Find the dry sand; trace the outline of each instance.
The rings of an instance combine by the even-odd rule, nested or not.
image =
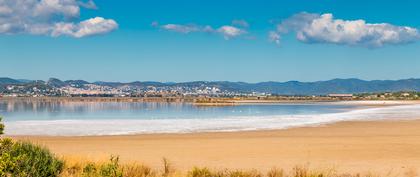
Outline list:
[[[83,158],[99,160],[107,158],[111,154],[119,155],[123,161],[137,161],[155,167],[160,167],[162,158],[167,157],[177,169],[185,170],[195,166],[205,166],[213,168],[256,169],[264,171],[274,167],[290,169],[297,165],[309,164],[310,168],[333,168],[340,172],[365,172],[370,171],[385,174],[389,172],[400,174],[420,167],[420,119],[410,121],[386,121],[364,122],[343,122],[321,127],[296,128],[287,130],[225,133],[168,134],[150,135],[116,136],[86,137],[14,137],[16,138],[30,140],[49,147],[52,151],[67,158]]]

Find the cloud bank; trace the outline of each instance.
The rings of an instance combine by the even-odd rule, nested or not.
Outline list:
[[[230,25],[224,25],[220,27],[216,28],[213,28],[213,27],[209,25],[201,26],[193,24],[168,24],[160,25],[156,22],[152,22],[152,26],[157,27],[163,30],[168,31],[186,34],[195,33],[202,33],[217,34],[221,35],[227,40],[239,37],[248,33],[245,29],[244,25],[246,24],[246,27],[248,27],[248,23],[245,22],[247,21],[242,21],[238,25],[239,21],[235,21]]]
[[[281,35],[292,32],[296,33],[296,38],[300,41],[307,43],[328,43],[342,45],[359,46],[371,48],[381,47],[385,45],[394,45],[411,43],[420,40],[420,36],[419,31],[415,28],[404,26],[397,26],[386,23],[368,23],[364,20],[349,20],[335,19],[332,14],[325,14],[299,13],[283,21],[277,25],[276,31],[271,31],[269,34],[269,40],[273,42],[280,43]]]
[[[113,19],[105,19],[102,17],[97,17],[89,19],[83,21],[79,21],[80,13],[80,8],[97,9],[96,4],[91,0],[86,1],[76,0],[0,0],[0,34],[20,34],[43,35],[56,37],[64,35],[77,38],[108,33],[118,28],[118,24]]]

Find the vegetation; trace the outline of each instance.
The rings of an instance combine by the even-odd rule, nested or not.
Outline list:
[[[57,176],[61,173],[64,166],[64,162],[51,153],[48,149],[32,144],[28,142],[22,142],[20,141],[16,142],[8,138],[0,138],[0,176],[33,177],[46,177]],[[3,134],[4,126],[1,122],[0,118],[0,134]]]
[[[58,159],[51,153],[46,149],[36,145],[26,142],[15,142],[8,138],[0,139],[0,176],[28,176],[35,177],[54,176],[58,176],[61,172],[64,165],[63,161]]]
[[[1,136],[4,132],[4,124],[2,122],[2,118],[0,115],[0,134]]]
[[[263,172],[255,170],[233,170],[225,169],[219,170],[215,169],[195,167],[185,173],[180,172],[171,167],[167,160],[163,160],[163,164],[160,170],[154,170],[151,168],[143,165],[135,164],[119,164],[118,158],[112,157],[109,161],[105,162],[90,163],[92,162],[82,163],[79,161],[67,161],[66,166],[63,172],[60,176],[65,177],[140,177],[378,177],[381,175],[376,175],[368,172],[364,174],[361,173],[353,174],[344,173],[346,174],[337,173],[334,169],[329,169],[320,171],[311,169],[306,166],[297,166],[289,171],[277,168],[273,168],[267,172]],[[414,171],[410,170],[403,175],[401,174],[394,175],[387,173],[387,176],[402,176],[413,177],[418,174]]]
[[[2,155],[0,158],[0,177],[6,176],[29,177],[59,176],[62,177],[377,177],[381,176],[370,173],[342,174],[331,169],[327,170],[313,170],[305,166],[298,166],[288,171],[278,168],[274,168],[266,172],[262,172],[257,170],[246,170],[212,169],[204,167],[195,167],[186,172],[177,171],[167,159],[163,159],[163,164],[161,168],[153,169],[147,166],[135,163],[128,163],[122,164],[117,156],[112,156],[108,161],[102,162],[88,162],[81,160],[68,160],[64,161],[58,160],[54,157],[45,149],[40,148],[29,143],[15,142],[9,139],[3,139],[0,144],[1,148],[0,152]],[[395,176],[400,176],[413,177],[417,175],[416,171],[410,171]]]
[[[154,171],[149,167],[135,163],[129,164],[123,164],[125,165],[120,164],[119,158],[115,156],[111,156],[110,161],[92,163],[94,162],[85,162],[81,160],[66,160],[66,165],[60,176],[67,177],[75,177],[73,176],[82,177],[153,177],[164,176],[169,175],[163,170],[161,174],[156,171]]]

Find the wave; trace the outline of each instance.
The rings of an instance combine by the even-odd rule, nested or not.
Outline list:
[[[169,119],[147,120],[118,119],[108,120],[46,120],[6,122],[6,135],[13,135],[68,136],[89,136],[112,135],[146,134],[165,133],[184,133],[207,132],[226,132],[243,131],[284,129],[296,127],[316,126],[343,121],[357,121],[408,119],[415,119],[420,118],[420,105],[405,105],[401,106],[395,106],[361,109],[351,110],[346,112],[321,114],[293,115],[263,116],[235,116],[213,119],[206,118],[186,119]]]

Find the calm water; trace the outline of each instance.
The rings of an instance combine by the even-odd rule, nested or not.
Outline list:
[[[238,116],[261,116],[284,115],[319,114],[328,113],[336,113],[353,108],[350,106],[306,104],[272,104],[228,106],[220,107],[195,106],[191,104],[183,103],[140,103],[118,102],[0,102],[0,115],[4,116],[6,122],[36,120],[86,120],[91,119],[95,120],[106,119],[128,119],[133,120],[174,119],[214,119]]]
[[[218,107],[198,107],[190,104],[168,103],[138,103],[116,102],[46,102],[2,101],[0,105],[0,115],[4,115],[6,127],[6,134],[13,135],[55,135],[68,136],[101,135],[133,134],[142,133],[176,133],[253,130],[272,129],[278,129],[299,126],[305,126],[352,119],[362,119],[390,117],[401,115],[403,109],[409,115],[418,113],[419,107],[412,108],[406,107],[372,109],[357,109],[353,106],[347,105],[317,104],[273,104],[245,105]]]

